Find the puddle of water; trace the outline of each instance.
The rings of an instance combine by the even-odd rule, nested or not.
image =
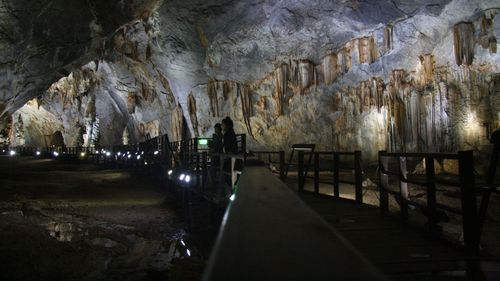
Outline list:
[[[65,222],[60,222],[50,221],[46,226],[47,230],[49,231],[49,235],[54,238],[61,242],[70,242],[74,241],[78,237],[75,225],[73,223]]]

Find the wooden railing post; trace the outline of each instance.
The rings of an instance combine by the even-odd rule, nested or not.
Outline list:
[[[388,179],[388,175],[383,172],[388,170],[388,158],[383,156],[384,151],[379,151],[379,189],[380,203],[380,207],[381,211],[388,211],[389,209],[389,199],[387,190],[389,181]]]
[[[280,151],[279,154],[279,163],[280,175],[280,179],[284,182],[286,182],[285,163],[285,153],[284,151]]]
[[[408,185],[406,181],[408,172],[407,171],[407,157],[403,156],[399,156],[399,174],[400,200],[400,209],[401,217],[404,219],[408,219],[408,200],[409,198]]]
[[[334,165],[333,169],[334,177],[333,183],[334,181],[333,189],[333,193],[335,198],[339,198],[340,194],[339,181],[339,154],[334,152],[333,157],[334,155]]]
[[[318,194],[319,192],[319,168],[320,170],[319,163],[319,153],[314,153],[314,193]]]
[[[355,179],[355,199],[357,203],[362,204],[363,202],[363,197],[362,176],[362,166],[361,151],[355,151],[354,158]]]
[[[429,210],[428,225],[430,232],[437,232],[437,223],[436,196],[435,179],[435,175],[434,158],[429,156],[428,155],[425,159],[426,178],[427,198],[427,206]]]
[[[298,158],[298,191],[301,192],[304,190],[304,182],[305,182],[303,178],[304,178],[304,153],[303,151],[299,151]]]
[[[459,170],[461,194],[463,228],[464,244],[468,255],[475,255],[479,249],[479,238],[478,227],[479,225],[476,206],[476,200],[474,176],[473,163],[473,151],[458,151],[459,163]]]

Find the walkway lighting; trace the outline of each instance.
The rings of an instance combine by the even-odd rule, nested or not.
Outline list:
[[[16,151],[12,150],[9,152],[10,156],[14,156],[16,153]]]

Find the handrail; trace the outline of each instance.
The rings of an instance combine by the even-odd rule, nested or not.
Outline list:
[[[455,154],[427,153],[388,153],[384,151],[379,151],[379,179],[380,207],[381,211],[385,212],[389,210],[389,194],[396,196],[399,202],[401,218],[405,220],[409,217],[408,205],[417,205],[423,207],[428,215],[428,224],[431,231],[437,231],[438,218],[437,213],[438,209],[442,209],[448,211],[461,214],[465,248],[468,253],[472,254],[476,253],[479,248],[480,233],[479,230],[479,219],[476,207],[476,193],[473,164],[473,151],[460,151]],[[455,208],[437,203],[436,194],[436,183],[440,183],[460,188],[461,200],[461,209],[458,210]],[[434,164],[434,159],[451,159],[458,160],[459,171],[458,182],[436,178]],[[424,158],[425,164],[425,182],[421,182],[409,179],[408,180],[407,159],[407,158],[414,157]],[[409,193],[408,184],[426,187],[427,206],[422,206],[417,202],[411,200]],[[395,191],[389,189],[389,176],[396,177],[399,182],[399,190]],[[389,170],[389,158],[397,159],[398,165],[397,171],[393,171]]]
[[[267,154],[268,156],[268,164],[272,164],[277,163],[279,164],[279,171],[280,179],[284,182],[286,182],[286,168],[285,157],[285,153],[283,150],[279,151],[252,151],[251,149],[250,153],[252,154],[256,154],[261,161],[260,156],[262,154]],[[279,155],[279,162],[273,162],[271,158],[271,155],[275,155],[275,154]]]
[[[309,155],[313,156],[313,163],[314,193],[319,194],[320,173],[320,155],[329,155],[333,156],[333,167],[331,167],[333,172],[333,195],[336,199],[340,197],[340,183],[346,183],[353,184],[355,188],[355,201],[360,204],[363,203],[362,176],[363,172],[362,168],[361,151],[346,152],[332,151],[309,152],[299,151],[299,172],[298,191],[304,191],[305,181],[308,175],[304,173],[306,166],[304,160],[304,156]],[[354,182],[350,182],[345,180],[340,179],[340,170],[354,170]],[[352,156],[353,166],[345,166],[340,163],[340,156]]]
[[[387,280],[384,276],[368,261],[340,234],[309,207],[292,191],[266,168],[247,163],[234,199],[227,209],[218,236],[203,277],[203,281],[248,280],[284,280]]]

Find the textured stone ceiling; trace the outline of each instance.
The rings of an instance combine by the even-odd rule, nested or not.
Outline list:
[[[191,135],[210,135],[212,125],[226,115],[233,117],[237,130],[250,135],[249,145],[287,147],[294,142],[314,142],[325,148],[348,149],[363,146],[363,139],[373,139],[364,149],[373,154],[379,149],[436,150],[443,151],[482,145],[486,140],[476,137],[482,129],[474,127],[469,135],[462,134],[472,119],[475,124],[489,123],[494,129],[499,123],[498,99],[500,56],[496,50],[500,36],[499,0],[348,0],[341,1],[255,0],[210,1],[194,0],[136,1],[58,0],[48,1],[0,0],[0,114],[14,125],[20,119],[33,133],[31,139],[35,144],[41,135],[61,130],[69,145],[75,144],[80,126],[85,126],[87,134],[99,126],[106,131],[101,141],[107,144],[121,143],[123,133],[132,141],[142,140],[146,134],[168,133],[174,140],[187,132]]]

